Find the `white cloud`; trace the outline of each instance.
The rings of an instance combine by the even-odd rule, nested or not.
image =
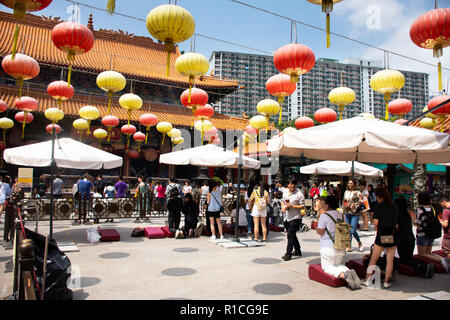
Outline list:
[[[366,1],[354,0],[347,0],[342,2],[342,6],[336,5],[336,13],[349,22],[352,29],[353,36],[357,35],[357,39],[387,50],[433,64],[435,66],[430,66],[425,64],[391,54],[389,56],[389,65],[391,69],[414,71],[429,73],[429,85],[430,91],[438,91],[437,68],[437,59],[433,58],[432,50],[423,49],[415,45],[411,40],[409,34],[410,27],[417,18],[426,11],[417,0],[408,1],[408,2],[396,0],[370,0]],[[369,29],[367,26],[367,20],[370,15],[366,9],[371,6],[380,6],[380,29]],[[363,59],[383,60],[383,52],[377,49],[369,47],[363,55]],[[441,61],[443,67],[450,68],[450,49],[446,48]],[[446,88],[450,74],[449,70],[443,70],[443,76],[444,88]]]

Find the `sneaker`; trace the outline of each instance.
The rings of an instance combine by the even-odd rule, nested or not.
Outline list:
[[[384,282],[383,286],[384,286],[385,289],[387,289],[391,287],[391,282]]]
[[[352,274],[351,270],[347,270],[344,274],[344,279],[348,284],[351,290],[355,290],[356,288],[356,284]]]
[[[293,256],[302,256],[302,254],[301,250],[294,250],[294,251],[292,255]]]
[[[351,269],[350,271],[354,281],[355,281],[355,287],[356,289],[360,289],[361,282],[359,277],[354,269]]]
[[[447,274],[449,271],[449,266],[447,260],[447,258],[442,257],[441,259],[441,263],[444,268]]]
[[[353,249],[350,248],[346,249],[346,252],[352,252],[352,250]]]
[[[358,249],[360,251],[358,252],[363,252],[364,251],[364,247],[362,243],[361,244]]]
[[[211,235],[213,236],[210,236],[211,241],[212,240],[216,240],[216,236],[215,235]]]
[[[220,237],[221,240],[225,239],[223,235],[221,236]]]
[[[292,259],[291,255],[286,253],[283,257],[282,255],[282,259],[285,261],[291,260]]]
[[[369,280],[364,280],[360,282],[360,286],[361,285],[367,286],[367,287],[371,284]]]
[[[431,264],[427,264],[426,269],[424,274],[424,278],[429,278],[433,277],[434,273],[434,265],[430,263]]]

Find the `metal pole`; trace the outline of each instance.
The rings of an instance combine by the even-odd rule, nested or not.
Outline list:
[[[450,99],[446,99],[448,100],[444,101],[438,105],[430,109],[426,112],[422,113],[415,117],[414,117],[403,124],[403,125],[407,126],[414,121],[425,116],[426,114],[430,113],[435,110],[436,110],[445,105],[448,103],[450,103]]]
[[[238,139],[239,150],[238,161],[238,165],[237,192],[236,209],[235,230],[235,236],[234,241],[239,242],[240,242],[238,235],[239,212],[240,208],[240,196],[241,198],[240,191],[241,178],[242,162],[242,135],[240,135]]]
[[[55,129],[53,125],[52,128],[52,141],[51,162],[51,176],[50,197],[50,226],[49,235],[52,240],[53,236],[53,213],[54,209],[53,202],[53,191],[54,171],[54,167],[55,163],[54,158],[54,154],[55,134]]]

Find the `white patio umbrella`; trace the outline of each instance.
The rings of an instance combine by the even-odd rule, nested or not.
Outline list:
[[[374,177],[383,177],[383,171],[373,167],[356,161],[334,161],[328,160],[301,167],[300,172],[304,174],[327,175],[352,176],[352,162],[354,163],[354,174],[358,175]]]
[[[61,138],[56,140],[55,139],[54,158],[57,167],[63,168],[84,169],[110,169],[122,166],[123,162],[122,157],[117,156],[86,144],[77,141],[70,138]],[[52,140],[18,147],[6,149],[3,156],[5,161],[12,164],[33,167],[45,167],[51,165],[51,156]]]
[[[209,145],[200,146],[188,149],[168,153],[160,155],[160,163],[175,165],[189,165],[211,167],[217,167],[238,168],[238,153],[230,151],[212,144],[207,144]],[[251,169],[259,169],[261,165],[261,162],[255,159],[246,156],[242,156],[243,160],[243,167]]]
[[[359,117],[349,119],[287,133],[281,136],[270,139],[268,145],[268,152],[277,152],[281,155],[294,156],[303,156],[311,159],[349,161],[357,160],[362,162],[383,163],[412,163],[416,162],[420,164],[429,163],[446,163],[450,158],[450,135],[412,126],[404,126],[382,120]]]

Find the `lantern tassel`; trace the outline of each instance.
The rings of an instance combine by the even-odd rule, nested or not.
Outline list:
[[[203,129],[202,127],[201,134],[201,145],[203,145],[204,133]]]
[[[22,125],[22,141],[24,138],[24,133],[26,122],[26,118],[28,113],[26,110],[24,113],[24,119]]]
[[[113,14],[115,10],[115,0],[108,0],[107,6],[107,10],[108,14]]]
[[[281,124],[282,116],[282,106],[284,99],[284,98],[285,97],[282,96],[278,97],[278,103],[280,104],[279,119],[279,124]]]
[[[193,76],[189,76],[189,90],[188,99],[188,103],[191,103],[191,93],[192,87],[195,81],[195,78]]]
[[[340,112],[339,122],[342,118],[342,114],[344,110],[344,107],[343,106],[339,106],[339,114]]]
[[[68,79],[67,84],[68,82],[68,87],[70,87],[71,76],[72,70],[72,64],[69,64],[68,75]]]
[[[20,77],[17,81],[17,83],[19,87],[18,97],[21,98],[23,86],[23,83],[24,81],[22,77]]]
[[[442,91],[443,89],[442,79],[441,62],[438,62],[438,81],[439,91]]]
[[[88,120],[88,122],[87,135],[91,134],[90,133],[90,126],[91,120]]]
[[[147,144],[148,135],[150,128],[151,127],[147,127],[146,129],[146,133],[145,144]]]
[[[389,119],[388,102],[390,98],[390,93],[385,93],[384,97],[385,103],[385,120],[388,121]]]
[[[129,148],[130,137],[131,136],[127,135],[127,148]]]
[[[20,28],[18,27],[20,26],[16,26],[14,34],[14,37],[12,49],[12,60],[14,60],[17,49],[17,45],[19,33]]]
[[[328,12],[326,15],[326,45],[328,49],[330,46],[330,15]]]
[[[141,142],[139,142],[138,145],[138,153],[140,150],[140,146]]]
[[[3,130],[3,141],[6,141],[6,130]]]
[[[164,145],[165,135],[165,133],[163,133],[163,135],[162,144],[160,145]]]
[[[110,111],[112,99],[114,92],[112,91],[108,91],[108,105],[107,114],[110,114]]]

